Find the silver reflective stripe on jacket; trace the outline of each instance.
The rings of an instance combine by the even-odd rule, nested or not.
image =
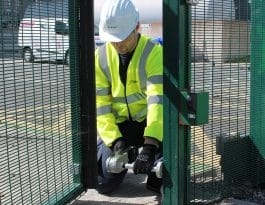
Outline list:
[[[151,76],[151,77],[147,79],[147,86],[154,84],[161,84],[162,86],[163,80],[163,76],[161,75],[157,75],[155,76]]]
[[[146,71],[145,66],[146,68],[146,62],[149,55],[155,45],[153,42],[149,41],[147,42],[141,57],[139,65],[139,71],[140,83],[141,89],[146,89],[146,79],[147,81]]]
[[[148,101],[148,105],[155,104],[163,104],[163,96],[161,95],[157,95],[159,96],[156,95],[154,96],[149,96]]]
[[[108,80],[111,85],[112,82],[110,72],[109,65],[108,67],[107,55],[106,48],[106,44],[105,44],[100,47],[99,48],[99,63],[101,68]]]
[[[110,93],[110,88],[96,88],[96,95],[101,96],[108,96]]]
[[[126,102],[129,104],[133,103],[146,98],[146,95],[145,94],[135,93],[137,94],[133,94],[126,97],[127,100],[125,100],[125,97],[115,97],[113,98],[113,102],[118,103],[122,103],[126,104]]]
[[[97,116],[103,115],[107,114],[111,112],[111,105],[107,105],[99,107],[97,109]]]

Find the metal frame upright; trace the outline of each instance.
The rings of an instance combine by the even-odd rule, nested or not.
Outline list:
[[[71,91],[72,99],[71,101],[73,105],[79,104],[81,108],[72,110],[73,154],[73,175],[75,183],[80,183],[84,190],[91,188],[95,188],[97,184],[97,165],[96,158],[97,148],[96,144],[97,140],[96,127],[96,107],[95,100],[96,96],[95,91],[94,49],[94,1],[80,0],[69,0],[69,8],[70,46],[70,59],[71,81]],[[76,108],[76,106],[72,106],[72,108]]]
[[[164,163],[164,196],[163,205],[181,205],[188,204],[188,180],[189,174],[188,170],[189,166],[189,126],[182,122],[181,117],[181,107],[185,107],[182,100],[181,100],[183,92],[189,93],[189,81],[190,77],[189,60],[189,29],[188,6],[187,1],[183,0],[163,0],[163,26],[164,68],[164,120],[164,143],[163,147]]]

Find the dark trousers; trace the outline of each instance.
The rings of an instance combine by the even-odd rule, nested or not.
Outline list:
[[[108,193],[114,190],[123,180],[128,170],[125,170],[120,173],[111,173],[107,172],[106,167],[106,160],[112,153],[111,149],[105,145],[101,139],[99,139],[97,145],[97,150],[98,172],[98,191],[101,193]],[[141,122],[125,121],[125,122],[118,124],[119,129],[123,136],[127,147],[132,146],[136,148],[129,151],[128,155],[130,164],[136,159],[137,155],[138,148],[142,146],[144,141],[143,134],[144,134],[144,130],[146,126],[146,121]],[[150,173],[148,177],[147,183],[151,183],[159,189],[162,183],[162,179],[157,178],[154,173]],[[158,160],[162,157],[162,147],[161,145],[159,151],[155,158]]]

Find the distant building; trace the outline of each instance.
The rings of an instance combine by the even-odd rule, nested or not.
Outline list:
[[[192,14],[193,18],[198,19],[203,19],[218,20],[222,19],[223,20],[246,20],[244,21],[250,20],[250,1],[248,0],[200,0],[198,5],[195,7],[193,7]]]
[[[200,0],[198,5],[192,7],[192,45],[193,43],[192,56],[194,60],[208,60],[218,62],[227,62],[235,60],[233,59],[247,58],[250,54],[250,30],[251,32],[250,23],[250,0]]]

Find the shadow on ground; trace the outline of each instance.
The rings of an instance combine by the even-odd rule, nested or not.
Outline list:
[[[101,201],[103,202],[87,201],[78,201],[74,204],[77,205],[139,205],[139,203],[131,203],[129,202],[130,203],[123,202],[121,203],[117,202]],[[150,205],[152,204],[150,203],[144,203]],[[158,205],[161,203],[156,204]]]
[[[104,195],[100,194],[94,189],[88,189],[86,193],[73,203],[73,205],[129,205],[137,205],[141,204],[148,205],[159,205],[161,200],[161,196],[154,193],[150,191],[145,188],[145,184],[146,176],[144,175],[135,175],[131,173],[128,173],[125,178],[122,184],[114,191],[108,195]]]

